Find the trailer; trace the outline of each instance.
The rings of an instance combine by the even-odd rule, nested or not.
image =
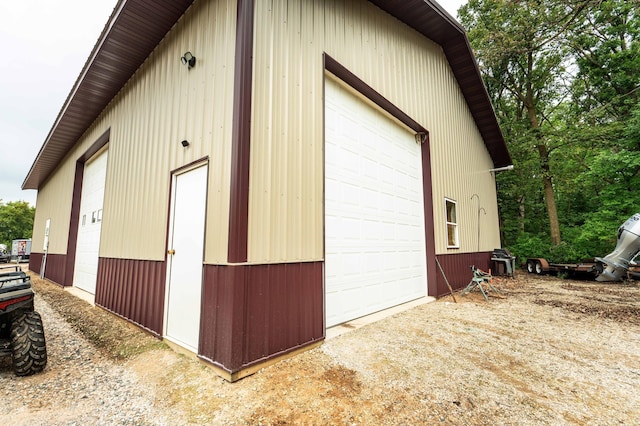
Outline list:
[[[601,272],[599,264],[593,258],[579,263],[553,263],[543,258],[528,258],[526,264],[527,272],[538,274],[538,275],[550,273],[566,273],[570,275],[578,275],[595,277]]]
[[[602,258],[596,257],[595,259],[573,264],[550,263],[545,258],[528,258],[526,265],[528,273],[540,274],[554,272],[566,272],[570,274],[586,274],[591,275],[598,281],[604,282],[609,281],[620,281],[626,278],[632,278],[637,279],[640,275],[640,267],[636,261],[640,256],[640,213],[636,213],[628,219],[618,228],[617,237],[617,244],[613,252]]]
[[[30,257],[32,241],[31,239],[15,239],[12,242],[11,260],[19,263],[28,261]]]

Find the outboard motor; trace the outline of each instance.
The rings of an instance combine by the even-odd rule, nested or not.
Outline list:
[[[626,274],[630,262],[637,256],[640,251],[640,213],[637,213],[628,219],[618,230],[617,244],[615,250],[604,258],[595,258],[598,264],[597,267],[600,273],[596,278],[597,281],[621,281]]]

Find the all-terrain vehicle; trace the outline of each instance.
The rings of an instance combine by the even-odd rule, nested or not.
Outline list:
[[[20,266],[0,267],[0,356],[11,356],[14,373],[19,376],[25,376],[37,373],[43,370],[47,363],[46,341],[41,316],[34,309],[34,293],[32,289],[30,276],[21,270]]]

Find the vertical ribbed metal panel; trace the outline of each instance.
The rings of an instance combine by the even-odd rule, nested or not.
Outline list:
[[[99,258],[95,300],[96,304],[143,327],[156,335],[162,335],[165,287],[166,267],[164,262],[103,258]]]
[[[91,146],[102,136],[109,127],[104,117],[97,120],[85,133],[82,139],[67,155],[58,168],[43,185],[39,188],[37,198],[32,239],[32,246],[34,251],[43,251],[44,235],[46,220],[51,218],[48,252],[58,254],[66,254],[70,228],[70,221],[73,197],[74,185],[76,177],[76,164],[79,158],[88,151]]]
[[[467,286],[473,276],[471,266],[474,265],[478,268],[485,271],[489,271],[490,265],[491,252],[479,252],[475,253],[468,253],[444,255],[437,256],[438,259],[446,275],[448,281],[454,290],[462,289]],[[437,293],[432,296],[439,297],[450,293],[442,273],[438,269],[437,276]]]
[[[100,253],[101,257],[153,260],[164,261],[171,171],[196,160],[208,157],[210,166],[209,182],[206,253],[206,262],[226,262],[229,199],[230,141],[236,2],[232,0],[198,1],[174,27],[83,136],[48,182],[39,191],[34,234],[34,247],[42,247],[44,226],[47,216],[52,218],[50,251],[65,254],[68,234],[75,162],[105,130],[111,128]],[[191,51],[197,58],[196,66],[190,70],[179,61],[185,51]],[[181,140],[189,140],[189,148],[182,148]]]
[[[76,162],[69,158],[46,183],[38,190],[32,237],[32,252],[43,252],[44,234],[47,219],[51,218],[49,240],[49,253],[66,254],[69,230],[69,220],[71,211]]]
[[[245,335],[246,343],[243,353],[243,365],[247,365],[299,347],[324,337],[323,310],[322,262],[298,263],[262,265],[250,266],[247,285],[246,313],[247,317]]]
[[[87,131],[46,183],[39,190],[33,237],[35,247],[42,247],[45,221],[51,217],[50,253],[66,253],[67,245],[75,163],[99,136],[111,127],[110,156],[107,172],[100,256],[152,260],[164,260],[171,170],[200,158],[209,157],[211,165],[207,228],[207,261],[226,261],[228,215],[231,101],[233,74],[233,45],[235,22],[235,0],[199,2],[187,12]],[[197,58],[197,66],[190,70],[181,64],[180,57],[189,49]],[[192,144],[186,149],[179,143],[185,139]]]
[[[260,265],[204,265],[203,303],[199,355],[233,373],[253,364],[261,362],[299,348],[324,338],[323,293],[322,278],[323,262],[295,263]]]
[[[198,1],[174,27],[113,102],[114,121],[110,148],[115,167],[107,179],[107,191],[113,200],[111,216],[107,216],[106,205],[103,232],[108,236],[102,243],[101,256],[157,260],[164,259],[171,170],[208,156],[210,163],[206,249],[206,262],[222,262],[226,261],[229,192],[230,134],[233,70],[233,46],[235,23],[235,1]],[[190,50],[197,59],[195,67],[189,70],[180,63],[180,56]],[[181,147],[181,140],[189,140],[189,148]]]
[[[47,254],[47,261],[45,267],[45,278],[63,286],[65,285],[66,269],[66,256],[59,254]],[[35,273],[41,274],[42,261],[44,256],[43,253],[34,253],[32,252],[29,259],[29,270]]]
[[[328,0],[321,2],[306,0],[274,0],[256,3],[256,31],[254,55],[254,108],[252,140],[249,227],[249,262],[267,262],[321,259],[323,255],[323,189],[321,184],[323,169],[323,114],[322,85],[324,76],[322,54],[326,52],[402,110],[429,130],[432,150],[434,211],[436,252],[446,252],[443,197],[457,199],[460,219],[461,252],[477,251],[477,200],[470,197],[477,192],[488,215],[481,217],[481,250],[490,250],[499,245],[495,184],[488,170],[493,167],[491,160],[441,47],[364,0]]]

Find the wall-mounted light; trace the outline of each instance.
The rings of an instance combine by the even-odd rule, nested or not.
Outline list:
[[[181,61],[183,65],[188,65],[188,69],[190,69],[195,66],[196,61],[196,57],[189,51],[188,51],[181,57]]]
[[[189,141],[185,140],[184,139],[181,143],[184,148],[185,146],[185,148],[189,146],[190,145]]]
[[[415,139],[416,143],[420,145],[426,142],[427,134],[424,132],[419,132],[415,134]]]

